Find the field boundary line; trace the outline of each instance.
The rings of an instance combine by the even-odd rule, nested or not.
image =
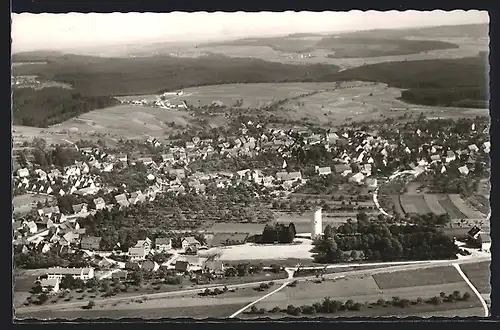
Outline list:
[[[461,266],[457,263],[452,264],[458,272],[471,289],[478,298],[480,301],[483,307],[484,311],[484,317],[488,317],[489,315],[489,311],[486,302],[482,296],[465,274],[460,267]]]

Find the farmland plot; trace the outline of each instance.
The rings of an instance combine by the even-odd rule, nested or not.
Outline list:
[[[453,203],[448,195],[438,195],[438,200],[441,205],[446,211],[452,219],[461,219],[466,217]]]
[[[395,206],[396,212],[400,214],[400,215],[404,215],[405,214],[402,208],[400,199],[398,195],[391,195],[391,199],[394,206]]]
[[[479,219],[483,217],[483,215],[481,212],[471,209],[458,194],[449,194],[449,197],[451,201],[460,211],[462,213],[468,218],[471,219]]]
[[[424,195],[401,195],[400,198],[401,201],[401,205],[405,213],[414,213],[425,214],[431,212],[424,199]]]
[[[442,207],[438,200],[436,195],[432,194],[424,194],[424,199],[429,208],[432,213],[437,214],[437,215],[446,214],[446,210]]]
[[[374,274],[373,277],[380,289],[382,290],[398,288],[415,287],[427,285],[439,285],[447,283],[452,283],[463,282],[462,278],[455,268],[451,266],[447,266],[445,267],[437,267],[393,272]]]

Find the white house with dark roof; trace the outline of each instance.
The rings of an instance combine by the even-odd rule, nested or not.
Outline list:
[[[19,169],[17,172],[18,177],[22,178],[30,176],[29,175],[29,170],[25,168],[21,168],[23,169]]]
[[[191,236],[187,237],[184,237],[181,242],[182,249],[186,249],[189,247],[197,247],[201,246],[201,243],[193,237]]]
[[[163,252],[168,251],[172,249],[172,242],[171,238],[156,238],[155,241],[155,250],[158,252]]]

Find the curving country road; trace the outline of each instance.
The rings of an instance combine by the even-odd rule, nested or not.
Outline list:
[[[484,317],[488,317],[489,316],[489,312],[487,304],[485,300],[479,292],[465,274],[460,267],[459,263],[454,263],[453,266],[458,272],[474,293],[477,296],[481,303],[483,307],[484,311]]]

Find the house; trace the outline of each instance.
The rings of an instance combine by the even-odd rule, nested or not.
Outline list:
[[[171,101],[166,101],[165,105],[169,108],[186,109],[187,107],[187,103],[186,105],[185,101],[179,100],[169,100]]]
[[[467,232],[467,236],[474,239],[478,238],[480,234],[481,230],[479,227],[475,226],[474,226]]]
[[[106,257],[103,257],[95,261],[98,267],[104,269],[108,269],[114,266],[117,262],[113,260]]]
[[[126,280],[128,275],[128,272],[124,270],[120,270],[113,273],[112,274],[112,279]]]
[[[193,149],[195,148],[195,144],[192,142],[188,142],[190,141],[186,142],[185,147],[187,149]]]
[[[175,159],[173,155],[174,154],[168,153],[170,154],[162,154],[162,156],[161,154],[162,160],[164,163],[173,162]]]
[[[21,178],[28,177],[29,175],[29,170],[25,168],[24,168],[17,170],[17,175]]]
[[[448,163],[454,161],[456,158],[456,156],[454,152],[450,150],[448,152],[447,150],[446,159],[445,158],[446,163]]]
[[[171,238],[156,238],[155,243],[155,250],[158,251],[167,251],[172,249],[172,242]]]
[[[154,261],[150,260],[147,260],[142,263],[142,269],[148,271],[157,271],[160,267],[158,263]]]
[[[143,158],[139,158],[138,157],[137,162],[141,162],[143,164],[147,166],[153,164],[153,161],[151,157],[141,157]]]
[[[121,207],[126,207],[130,206],[130,204],[125,194],[121,194],[116,196],[115,195],[115,200],[117,204]]]
[[[185,261],[177,261],[175,264],[175,270],[178,275],[182,275],[189,271],[188,270],[189,263]]]
[[[128,270],[139,270],[140,268],[140,264],[136,262],[126,262],[125,265],[125,269]]]
[[[100,237],[90,236],[86,236],[81,239],[81,249],[90,250],[99,250],[102,238]]]
[[[25,223],[27,229],[29,233],[34,234],[38,231],[38,229],[37,225],[34,221],[30,221]]]
[[[79,235],[75,234],[71,231],[66,232],[59,241],[59,244],[62,246],[69,246],[74,243],[75,239],[78,238]]]
[[[59,291],[59,285],[60,281],[58,278],[55,278],[51,279],[42,279],[39,281],[43,291],[49,293],[54,293]]]
[[[491,248],[491,238],[490,234],[486,233],[482,233],[480,234],[481,242],[481,250],[489,253]]]
[[[149,253],[152,247],[152,241],[148,238],[147,237],[143,240],[138,240],[138,241],[134,247],[139,248],[143,248]]]
[[[127,154],[118,154],[116,157],[117,160],[121,162],[127,162],[128,158]]]
[[[479,148],[474,144],[472,144],[468,146],[468,148],[471,152],[475,152],[479,151]]]
[[[88,205],[85,203],[80,203],[82,204],[77,204],[72,206],[73,211],[75,214],[78,213],[86,213]]]
[[[315,169],[317,174],[320,175],[328,175],[332,173],[331,171],[331,167],[322,167],[316,166]]]
[[[335,172],[342,175],[343,176],[345,176],[351,173],[352,173],[352,171],[351,167],[347,164],[336,164],[334,165],[335,169]]]
[[[38,213],[40,216],[45,215],[49,217],[50,217],[54,214],[60,213],[59,207],[57,206],[51,206],[53,207],[48,207],[41,209],[38,210]]]
[[[224,273],[225,269],[223,264],[222,261],[218,260],[214,260],[216,261],[207,261],[205,264],[204,268],[205,272],[209,273],[216,276],[220,277],[224,276]]]
[[[439,162],[441,160],[441,156],[436,154],[437,155],[433,155],[430,157],[432,162]]]
[[[79,189],[75,191],[74,190],[74,194],[82,196],[93,195],[99,191],[99,188],[94,186],[92,183],[91,186]]]
[[[143,247],[130,247],[128,251],[131,260],[142,260],[146,258],[146,257],[149,253],[150,252]]]
[[[80,279],[85,281],[94,277],[94,268],[88,267],[90,268],[70,268],[55,267],[47,269],[47,279],[58,279],[60,280],[67,275],[71,275],[74,279]]]
[[[168,169],[167,173],[170,175],[172,175],[174,177],[181,179],[185,178],[185,170],[183,169]]]
[[[104,209],[106,205],[104,199],[101,197],[94,199],[93,201],[96,210],[100,210]]]
[[[469,170],[467,166],[465,165],[463,166],[458,168],[459,172],[464,175],[465,175],[469,174]]]
[[[189,247],[193,247],[193,246],[197,247],[201,246],[201,243],[193,237],[191,236],[189,237],[185,237],[181,242],[182,249],[186,250]]]
[[[293,172],[289,173],[289,180],[298,180],[302,179],[301,172]]]
[[[488,141],[483,143],[483,148],[484,148],[486,153],[489,153],[491,147],[491,143]]]
[[[363,181],[365,177],[362,173],[355,173],[350,179],[349,177],[349,181],[354,182],[358,184],[361,184]]]
[[[140,191],[136,191],[132,193],[131,192],[131,196],[129,199],[129,203],[133,205],[144,202],[146,200],[146,196]]]

